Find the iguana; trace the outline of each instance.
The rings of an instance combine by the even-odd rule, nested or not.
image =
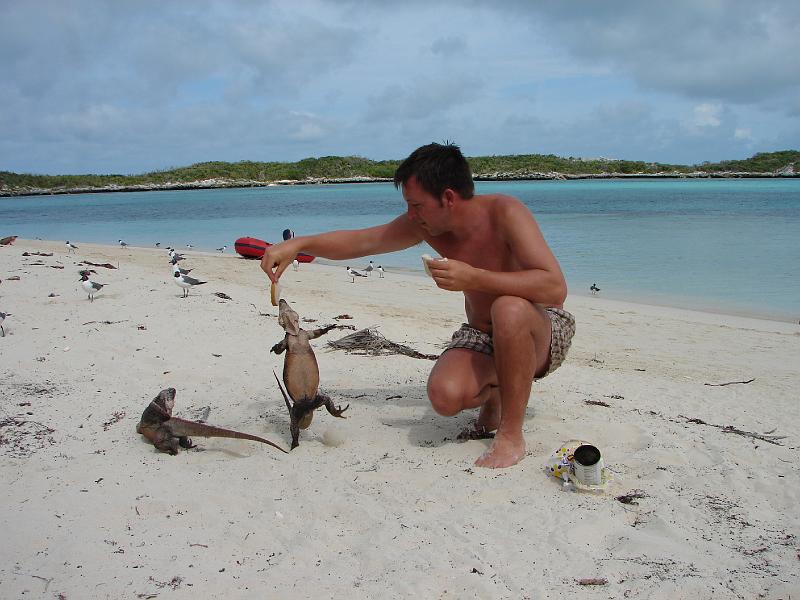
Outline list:
[[[216,437],[242,439],[266,443],[286,453],[284,449],[272,442],[257,436],[186,420],[172,416],[176,392],[175,388],[168,388],[161,391],[150,403],[144,411],[136,429],[137,433],[141,434],[159,450],[174,455],[178,454],[179,446],[186,449],[195,447],[189,436],[206,437]]]
[[[315,355],[309,341],[325,334],[340,325],[331,325],[311,331],[303,330],[299,324],[299,316],[282,298],[279,302],[279,323],[285,331],[285,338],[271,348],[271,352],[280,354],[286,351],[283,374],[284,389],[277,375],[273,372],[285,401],[290,417],[290,429],[292,437],[291,450],[299,445],[299,430],[308,428],[313,418],[313,411],[324,405],[330,414],[336,417],[345,418],[341,415],[349,406],[342,408],[335,406],[331,398],[324,394],[319,393],[319,370]]]

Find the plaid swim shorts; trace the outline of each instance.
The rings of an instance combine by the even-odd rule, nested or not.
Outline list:
[[[570,312],[558,308],[544,308],[551,321],[550,363],[547,372],[539,378],[542,378],[556,370],[563,362],[571,345],[576,328],[575,318]],[[453,335],[450,343],[444,351],[454,348],[463,348],[493,356],[493,345],[492,336],[465,323]]]

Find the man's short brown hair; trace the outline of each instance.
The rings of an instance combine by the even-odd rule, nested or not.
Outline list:
[[[411,176],[415,176],[421,187],[426,191],[440,200],[446,189],[451,189],[457,192],[462,198],[469,199],[474,195],[474,186],[471,170],[467,161],[456,144],[450,143],[442,144],[432,143],[420,147],[401,163],[394,174],[394,184],[398,189],[407,182]]]

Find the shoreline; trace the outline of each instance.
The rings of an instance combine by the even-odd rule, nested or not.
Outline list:
[[[117,193],[182,190],[213,189],[228,189],[301,185],[330,185],[392,182],[392,178],[364,177],[357,176],[341,178],[312,178],[301,180],[278,180],[274,181],[236,180],[220,178],[187,182],[172,182],[156,184],[113,185],[97,187],[53,188],[40,188],[30,187],[9,189],[5,187],[0,187],[0,197],[13,197],[102,193]],[[478,174],[473,176],[474,181],[512,181],[585,180],[594,179],[611,180],[618,179],[622,180],[689,179],[793,179],[800,178],[800,173],[790,172],[711,172],[698,171],[685,173],[681,172],[661,173],[598,173],[572,174],[556,172],[505,173]]]

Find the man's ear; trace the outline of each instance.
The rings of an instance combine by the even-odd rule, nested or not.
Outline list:
[[[446,188],[443,193],[441,198],[442,202],[442,205],[449,208],[453,206],[456,200],[457,193],[451,188]]]

